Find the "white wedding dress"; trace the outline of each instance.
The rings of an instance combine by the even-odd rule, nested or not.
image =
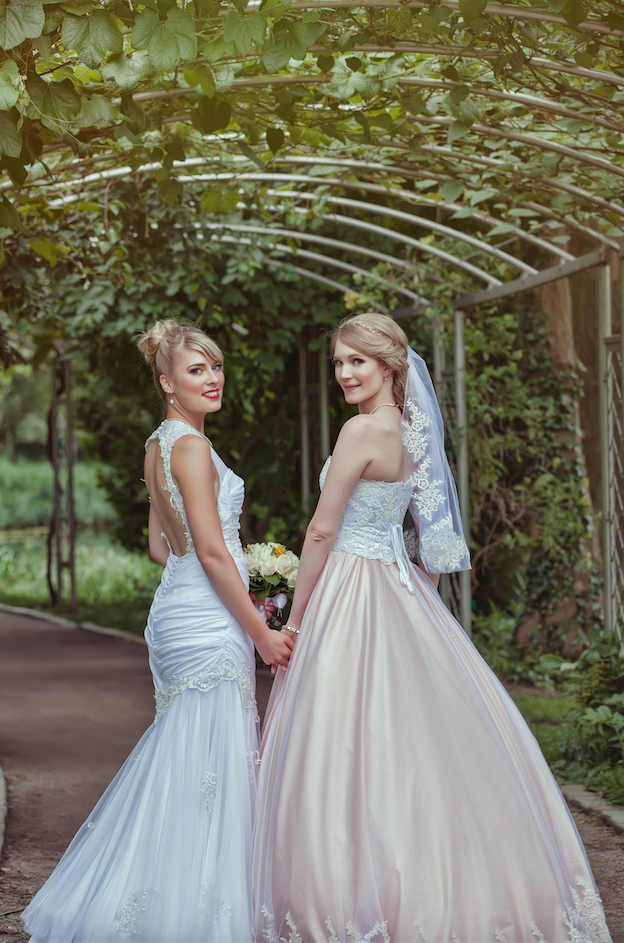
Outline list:
[[[201,434],[187,424],[177,420],[163,422],[148,441],[158,437],[168,491],[187,531],[187,555],[170,555],[150,611],[145,634],[156,693],[156,718],[75,837],[53,874],[22,915],[33,943],[200,943],[252,943],[251,847],[258,758],[258,720],[255,701],[255,665],[253,643],[216,594],[195,554],[182,499],[171,477],[170,456],[178,437]],[[245,485],[212,451],[219,478],[218,510],[225,542],[247,587],[247,566],[238,534]]]
[[[610,938],[587,858],[568,808],[536,742],[516,706],[442,602],[429,579],[407,559],[400,526],[413,493],[412,482],[360,481],[350,496],[336,540],[310,598],[287,672],[276,677],[263,732],[254,859],[254,898],[257,941],[281,943],[608,943]],[[450,527],[434,532],[439,560],[453,568],[463,556]]]

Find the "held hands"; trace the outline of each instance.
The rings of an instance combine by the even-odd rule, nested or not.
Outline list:
[[[257,649],[264,663],[271,666],[272,674],[276,671],[279,665],[285,672],[294,646],[294,642],[291,638],[290,633],[279,632],[266,628],[266,633],[261,641],[256,643]]]
[[[281,633],[286,638],[291,640],[293,647],[297,639],[299,633],[299,629],[288,625],[282,628]],[[277,672],[278,666],[277,664],[271,664],[271,673],[274,674]]]

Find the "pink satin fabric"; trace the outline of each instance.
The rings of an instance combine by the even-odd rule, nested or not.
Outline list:
[[[288,671],[276,678],[263,734],[254,861],[254,890],[257,940],[296,943],[421,943],[607,943],[610,939],[587,859],[567,806],[536,742],[511,699],[444,606],[428,579],[411,567],[416,594],[412,596],[399,580],[398,566],[332,550],[309,603]]]

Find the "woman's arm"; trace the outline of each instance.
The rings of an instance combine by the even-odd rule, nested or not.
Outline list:
[[[162,526],[153,505],[150,503],[148,522],[148,540],[149,552],[152,559],[165,568],[169,554],[169,547],[162,535]]]
[[[299,628],[307,604],[335,540],[349,496],[372,459],[370,436],[373,421],[367,415],[357,415],[346,422],[340,433],[332,457],[328,472],[316,510],[308,526],[301,556],[293,602],[288,623],[295,628]]]
[[[191,435],[179,439],[172,450],[171,463],[173,477],[182,495],[191,534],[197,556],[207,576],[220,599],[252,639],[265,664],[278,664],[286,668],[293,644],[289,636],[271,630],[263,621],[250,599],[235,563],[224,542],[215,494],[215,472],[209,442]]]

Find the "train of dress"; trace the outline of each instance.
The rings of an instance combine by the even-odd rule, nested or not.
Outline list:
[[[610,937],[585,853],[570,813],[538,745],[514,703],[443,604],[427,577],[410,565],[413,594],[403,584],[398,566],[335,549],[330,554],[308,605],[288,672],[276,680],[263,733],[254,864],[254,901],[257,939],[273,943],[608,943]]]

